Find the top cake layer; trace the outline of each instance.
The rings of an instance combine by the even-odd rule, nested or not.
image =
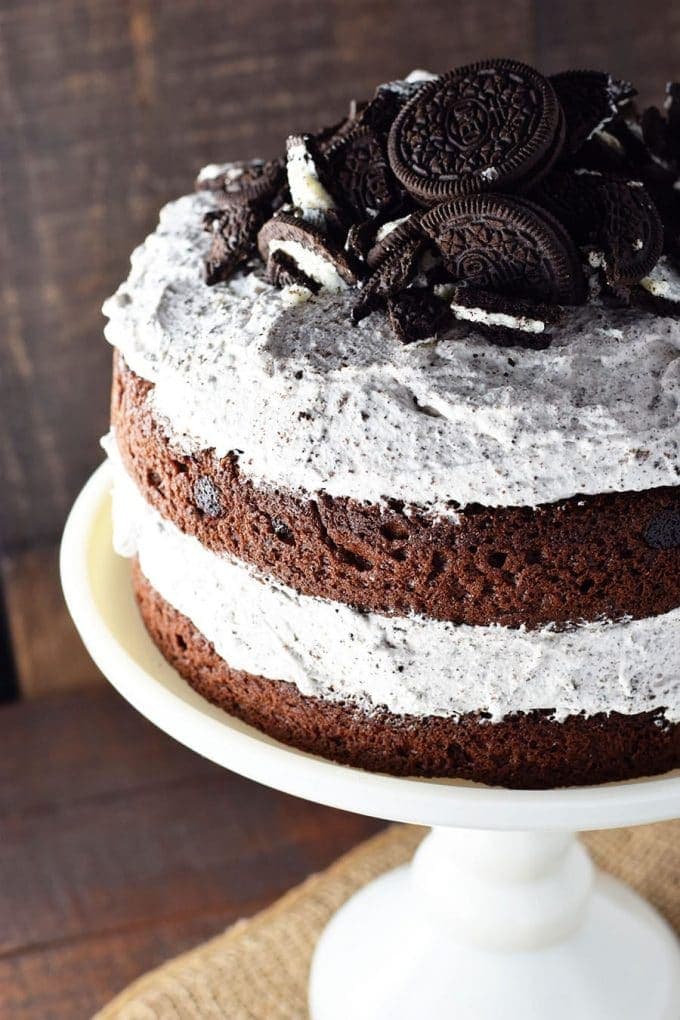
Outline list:
[[[242,472],[258,483],[310,493],[320,490],[362,501],[402,500],[447,516],[471,502],[490,506],[535,505],[581,494],[644,489],[679,483],[680,320],[634,308],[614,309],[592,303],[566,310],[548,351],[497,347],[471,323],[456,325],[448,337],[405,345],[396,341],[385,314],[378,310],[355,326],[350,322],[351,290],[321,291],[316,295],[295,287],[279,290],[267,282],[261,269],[248,267],[217,287],[206,287],[201,267],[211,241],[201,228],[201,216],[216,206],[211,193],[199,193],[170,204],[163,210],[156,230],[133,254],[130,276],[104,307],[109,319],[105,334],[135,372],[155,384],[150,400],[177,448],[186,453],[213,448],[218,457],[236,450]]]

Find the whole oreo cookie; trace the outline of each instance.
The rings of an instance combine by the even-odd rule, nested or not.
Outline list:
[[[338,201],[347,206],[362,219],[375,216],[397,206],[400,200],[400,190],[391,171],[382,147],[373,130],[367,125],[359,125],[349,132],[332,146],[326,153],[326,184]]]
[[[341,290],[357,284],[357,276],[347,255],[316,228],[289,213],[282,212],[274,216],[263,225],[257,236],[257,244],[263,261],[268,265],[271,257],[275,252],[282,252],[291,259],[299,271],[319,285],[319,289]]]
[[[565,150],[569,153],[575,154],[593,134],[611,121],[618,114],[620,106],[632,98],[637,93],[630,83],[618,80],[603,72],[586,70],[572,70],[549,76],[566,118],[566,135]]]
[[[459,195],[485,191],[504,191],[531,177],[553,145],[559,124],[560,107],[551,83],[532,68],[511,59],[482,62],[457,69],[423,85],[399,113],[389,133],[388,156],[394,173],[408,191],[424,204],[434,204]]]
[[[419,257],[427,241],[417,221],[413,216],[408,219],[389,234],[379,246],[379,251],[372,248],[373,258],[371,262],[372,273],[362,288],[358,301],[353,308],[352,319],[355,324],[388,299],[405,289],[416,273]]]
[[[283,160],[278,159],[270,161],[256,160],[244,162],[236,162],[220,166],[206,167],[197,178],[196,190],[207,190],[213,192],[219,204],[248,203],[273,203],[283,187],[285,180],[285,172]]]
[[[426,288],[412,288],[390,297],[387,304],[390,323],[397,338],[405,344],[435,337],[451,318],[451,310],[446,302]]]
[[[455,280],[496,293],[557,304],[576,304],[585,300],[585,283],[577,250],[562,225],[543,209],[528,201],[497,195],[477,195],[462,198],[435,207],[421,218],[422,227],[439,247],[447,270]]]
[[[238,203],[206,214],[203,221],[204,229],[213,236],[211,246],[205,265],[205,275],[206,283],[211,286],[228,279],[234,271],[256,252],[257,235],[263,219],[260,209],[247,203]]]

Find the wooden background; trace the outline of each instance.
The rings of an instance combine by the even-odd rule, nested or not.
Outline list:
[[[660,99],[665,79],[680,76],[680,5],[670,0],[595,2],[583,0],[430,0],[240,0],[0,0],[0,474],[0,541],[3,611],[0,615],[0,684],[6,697],[15,689],[27,696],[97,681],[95,672],[80,647],[63,608],[56,578],[56,549],[64,517],[77,490],[101,457],[97,441],[106,428],[110,353],[101,335],[100,304],[125,274],[130,250],[152,227],[161,203],[190,188],[197,168],[210,161],[277,153],[288,133],[337,119],[351,97],[369,95],[376,82],[396,77],[419,65],[438,71],[487,55],[513,55],[549,71],[577,66],[601,67],[636,81],[645,100]]]

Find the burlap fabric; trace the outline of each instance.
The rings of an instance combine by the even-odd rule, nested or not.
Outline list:
[[[425,830],[412,827],[394,826],[350,852],[321,874],[313,876],[269,908],[249,920],[239,922],[219,936],[140,978],[97,1014],[95,1020],[307,1020],[306,996],[309,967],[317,937],[334,911],[360,887],[383,872],[410,859]],[[665,915],[680,933],[680,821],[649,826],[588,834],[584,839],[597,863],[638,890]]]

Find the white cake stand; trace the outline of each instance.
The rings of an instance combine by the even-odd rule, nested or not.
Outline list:
[[[595,787],[545,791],[512,791],[453,781],[390,777],[341,766],[285,747],[209,705],[189,688],[159,654],[142,625],[131,591],[129,564],[112,553],[108,473],[105,465],[94,474],[79,496],[66,525],[61,552],[61,572],[66,601],[83,640],[98,667],[135,708],[171,736],[211,760],[256,781],[309,800],[381,818],[433,826],[410,865],[386,874],[355,895],[334,917],[321,937],[313,963],[309,997],[313,1020],[611,1020],[678,1020],[680,1016],[680,954],[675,937],[659,916],[631,890],[595,870],[585,850],[572,834],[579,829],[614,828],[680,816],[680,775]]]

